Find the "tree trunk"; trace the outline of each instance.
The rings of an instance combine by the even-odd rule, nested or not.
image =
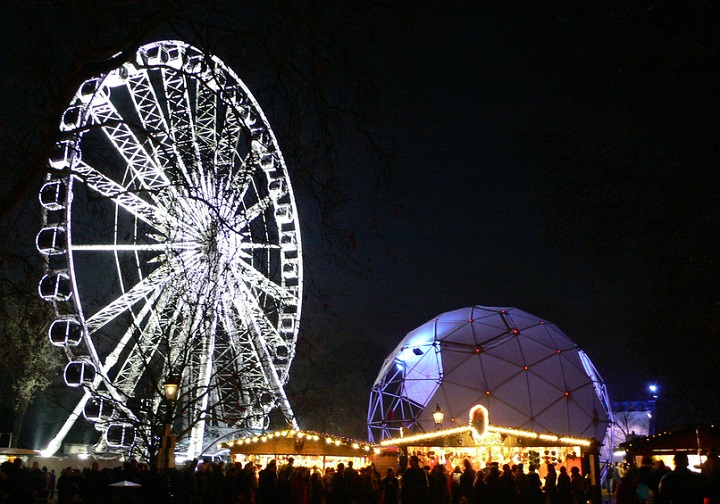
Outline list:
[[[22,431],[23,423],[26,412],[30,403],[30,400],[26,398],[21,398],[14,414],[13,426],[12,433],[11,444],[9,445],[13,448],[16,448]]]

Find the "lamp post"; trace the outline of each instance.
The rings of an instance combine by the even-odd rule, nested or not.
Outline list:
[[[658,388],[656,384],[651,384],[648,388],[651,395],[650,406],[649,433],[649,435],[654,435],[656,428],[656,417],[658,394]]]
[[[168,376],[164,385],[164,390],[166,407],[164,429],[158,456],[158,470],[164,470],[168,485],[168,497],[172,500],[172,494],[170,490],[170,477],[169,472],[175,465],[175,458],[174,454],[175,444],[175,437],[172,433],[172,423],[176,401],[178,396],[179,386],[179,378],[171,374]]]
[[[441,410],[439,404],[436,404],[436,407],[432,414],[434,421],[436,429],[438,429],[441,427],[444,420],[445,413]]]

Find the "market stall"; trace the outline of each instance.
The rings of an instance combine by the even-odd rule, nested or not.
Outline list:
[[[659,433],[649,436],[636,437],[620,444],[620,448],[626,450],[626,459],[632,463],[639,466],[643,456],[649,456],[656,460],[662,460],[667,467],[673,468],[672,458],[676,452],[687,453],[691,469],[696,469],[704,460],[709,449],[720,447],[720,426],[710,425],[697,425]]]
[[[387,439],[380,443],[381,450],[398,450],[401,469],[405,464],[404,459],[413,455],[418,456],[421,467],[426,465],[432,467],[438,464],[445,465],[450,473],[457,467],[463,467],[463,460],[468,459],[476,471],[493,464],[500,466],[524,464],[526,471],[531,463],[537,468],[540,477],[544,479],[547,474],[547,463],[558,467],[565,466],[569,473],[572,467],[578,467],[581,473],[589,479],[594,494],[600,497],[599,466],[599,443],[593,439],[565,436],[504,427],[489,424],[486,408],[478,405],[471,410],[469,424],[407,436]]]
[[[40,455],[40,451],[18,448],[0,448],[0,463],[7,461],[13,462],[17,458],[23,459],[23,463],[27,464],[31,457],[36,457]]]
[[[298,430],[283,430],[232,440],[221,444],[220,447],[229,449],[233,462],[242,463],[252,462],[264,468],[270,460],[275,459],[279,465],[285,463],[289,457],[293,457],[295,466],[316,467],[323,470],[327,467],[336,467],[339,462],[346,464],[352,460],[354,466],[358,468],[367,465],[374,448],[367,442],[318,432]]]

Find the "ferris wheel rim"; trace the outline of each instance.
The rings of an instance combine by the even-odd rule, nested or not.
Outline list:
[[[234,218],[234,212],[219,199],[206,201],[193,194],[193,201],[179,199],[183,215],[171,215],[170,208],[163,208],[159,198],[152,206],[146,197],[133,196],[133,187],[109,178],[106,173],[86,163],[81,157],[83,139],[89,124],[102,123],[97,116],[105,114],[102,118],[109,125],[109,119],[115,119],[111,104],[111,95],[117,87],[130,90],[130,85],[114,82],[128,78],[128,72],[134,69],[139,75],[156,70],[169,74],[173,72],[182,74],[177,83],[194,77],[198,85],[216,89],[203,92],[226,104],[229,110],[230,89],[242,96],[244,103],[251,110],[242,113],[253,114],[253,124],[259,124],[265,144],[254,138],[248,148],[247,158],[242,160],[243,165],[253,155],[260,157],[270,150],[273,157],[273,176],[278,177],[270,180],[270,170],[264,170],[266,178],[261,180],[268,185],[265,202],[257,201],[254,207],[244,207],[243,222],[238,224],[248,227],[270,207],[274,208],[278,220],[278,202],[271,197],[282,193],[283,204],[289,207],[288,214],[282,215],[282,225],[276,221],[274,225],[292,230],[292,242],[267,244],[267,255],[276,249],[282,258],[293,256],[288,272],[298,279],[292,287],[286,289],[269,279],[262,280],[262,273],[255,270],[252,263],[230,260],[223,264],[232,270],[229,279],[223,279],[223,285],[234,281],[234,295],[240,290],[247,300],[257,291],[264,297],[276,296],[279,304],[292,296],[293,310],[282,313],[286,318],[282,321],[256,320],[262,311],[262,306],[243,306],[244,314],[255,327],[257,338],[263,339],[263,331],[283,332],[283,340],[292,347],[283,358],[287,363],[282,372],[273,371],[270,381],[281,386],[288,378],[289,364],[292,360],[302,302],[302,252],[296,203],[283,158],[274,135],[264,114],[253,96],[240,78],[216,56],[209,56],[188,44],[178,41],[163,41],[144,45],[138,51],[135,59],[99,78],[92,79],[83,84],[63,115],[80,114],[71,128],[66,128],[69,138],[58,143],[66,149],[66,164],[60,168],[65,175],[50,173],[47,184],[64,183],[66,192],[66,219],[64,225],[66,268],[61,271],[48,267],[48,275],[66,275],[70,283],[70,299],[75,311],[62,316],[75,317],[83,329],[83,347],[88,353],[84,358],[95,366],[97,373],[92,384],[82,384],[96,388],[100,382],[117,401],[122,398],[108,372],[117,362],[104,361],[93,340],[93,336],[120,314],[127,313],[144,320],[143,308],[136,314],[131,308],[145,299],[145,307],[149,307],[148,295],[156,293],[155,302],[164,295],[155,291],[172,288],[173,268],[172,258],[179,257],[193,264],[198,261],[198,236],[194,235],[192,226],[198,223],[197,219],[206,218],[198,204],[214,209],[221,218]],[[165,257],[162,265],[146,274],[140,274],[140,281],[126,289],[122,274],[119,274],[121,295],[94,313],[89,313],[83,306],[83,287],[78,278],[76,263],[86,254],[112,253],[117,264],[119,256],[126,253],[134,255],[140,271],[145,264],[138,258],[140,253],[158,252],[158,257]],[[115,207],[114,243],[74,243],[73,238],[73,208],[74,186],[82,181],[102,197],[113,200]],[[123,211],[131,214],[137,223],[141,221],[151,227],[172,221],[163,231],[185,228],[191,229],[185,233],[184,240],[152,243],[118,243],[118,221]],[[163,170],[148,168],[138,170],[129,161],[122,180],[131,180],[133,184],[139,183],[141,188],[159,189],[174,188],[172,182],[163,177]],[[137,139],[132,140],[132,129],[119,126],[111,133],[106,133],[118,150],[135,148],[131,154],[137,157],[151,157]],[[263,248],[263,244],[243,242],[238,233],[216,247],[227,246],[229,251],[243,249]],[[201,170],[192,177],[187,176],[184,182],[191,182],[202,196],[210,198],[211,194],[202,192],[200,187],[210,183]],[[230,203],[238,204],[250,189],[251,183],[255,192],[260,192],[252,177],[243,188],[240,198],[230,198]],[[213,66],[210,70],[191,72],[188,67],[191,56],[196,58],[193,64]],[[70,361],[81,354],[66,344],[64,349]],[[53,209],[44,205],[44,229],[52,226],[47,216]],[[42,296],[55,303],[58,314],[57,304],[68,299],[59,299],[56,286],[54,296]],[[221,310],[241,310],[236,304],[224,301]],[[229,88],[219,88],[220,74],[225,84],[232,82]],[[176,58],[167,60],[164,52],[174,51]],[[159,104],[155,104],[155,115],[165,112]],[[148,76],[146,94],[154,89]],[[183,152],[179,152],[177,162],[181,166]],[[283,256],[283,250],[290,250],[292,254]],[[144,123],[156,118],[141,118]],[[194,210],[196,219],[188,217]],[[191,160],[198,154],[191,154],[187,159]],[[186,89],[184,97],[187,101],[189,93]],[[279,277],[284,284],[283,270]],[[135,96],[129,91],[130,97],[135,101]],[[50,160],[51,168],[58,168]],[[272,363],[264,362],[272,370]],[[174,114],[168,105],[169,115]],[[169,137],[171,131],[162,133]],[[136,103],[136,111],[141,114]],[[250,279],[250,286],[245,282]],[[288,325],[281,329],[283,323]]]

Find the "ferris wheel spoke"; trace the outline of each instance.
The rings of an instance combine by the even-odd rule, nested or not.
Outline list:
[[[147,202],[127,187],[114,181],[83,161],[74,168],[75,175],[97,193],[113,201],[139,219],[158,229],[161,222],[177,222],[163,208]]]
[[[171,182],[163,171],[145,149],[142,142],[136,136],[127,120],[120,115],[109,100],[90,109],[90,118],[97,125],[101,126],[102,131],[115,147],[117,151],[123,158],[134,174],[134,179],[128,183],[137,183],[140,188],[150,191],[158,191],[170,186]]]
[[[284,341],[274,324],[269,320],[266,312],[261,306],[258,300],[245,283],[241,282],[228,282],[226,294],[221,300],[221,305],[225,316],[224,320],[227,326],[233,330],[227,331],[230,335],[230,344],[238,351],[243,351],[244,345],[248,345],[254,332],[258,332],[269,341],[278,344]],[[249,352],[253,355],[257,355],[257,351],[252,345]],[[240,320],[240,327],[234,322]],[[237,337],[242,334],[246,337]],[[244,328],[239,331],[239,327]]]
[[[87,319],[87,327],[91,334],[97,331],[108,323],[127,311],[140,300],[149,296],[152,292],[162,288],[171,278],[170,272],[167,267],[160,267],[149,274],[129,290],[124,293]]]
[[[271,243],[249,242],[245,241],[239,245],[240,249],[255,250],[277,250],[281,249],[280,245]]]
[[[297,303],[297,297],[293,289],[286,288],[275,283],[270,280],[255,269],[243,262],[237,261],[237,270],[232,271],[235,282],[240,285],[248,285],[254,288],[260,289],[261,291],[275,299],[276,301],[285,305],[292,305]]]
[[[161,73],[166,97],[167,97],[170,123],[170,133],[183,162],[186,181],[192,186],[196,185],[195,175],[200,172],[200,153],[194,135],[194,126],[186,81],[183,73],[164,68]]]
[[[229,298],[229,303],[232,310],[243,322],[243,326],[252,334],[256,333],[263,334],[266,339],[275,343],[282,343],[284,340],[271,320],[269,320],[266,312],[261,305],[258,299],[252,293],[248,287],[243,285],[238,289],[232,289],[237,293]]]
[[[161,341],[157,336],[158,324],[149,323],[142,330],[139,336],[137,336],[131,348],[113,381],[113,386],[127,396],[131,396],[141,378],[150,368],[149,364],[158,352],[158,348]]]
[[[121,355],[127,346],[132,340],[137,327],[142,327],[142,321],[148,320],[148,324],[156,326],[158,323],[156,315],[152,311],[157,299],[162,291],[158,289],[150,296],[144,298],[144,301],[137,313],[132,312],[133,322],[128,327],[113,349],[104,360],[102,364],[102,369],[104,374],[108,374],[114,367],[117,363]]]
[[[168,173],[177,168],[181,161],[176,149],[168,132],[169,130],[165,117],[159,104],[159,100],[149,77],[147,70],[141,70],[128,77],[126,85],[144,128],[150,135],[150,145],[158,164]]]
[[[221,183],[222,196],[231,198],[227,207],[232,208],[236,206],[236,201],[242,201],[250,185],[254,170],[246,163],[247,159],[242,158],[238,154],[239,143],[245,141],[243,137],[243,124],[237,116],[236,108],[227,108],[222,132],[219,139],[215,162],[217,174],[222,177]]]
[[[196,120],[196,126],[195,130],[196,136],[201,152],[205,152],[209,153],[215,150],[215,146],[217,141],[217,126],[216,122],[217,108],[217,98],[215,92],[208,85],[201,81],[196,81],[196,104],[195,108]]]
[[[185,159],[178,153],[178,147],[174,142],[167,122],[160,106],[157,95],[145,69],[128,78],[127,86],[144,127],[150,134],[149,148],[153,153],[159,165],[168,178],[178,183],[178,175],[181,179],[179,188],[173,186],[169,189],[170,197],[164,199],[166,206],[178,205],[182,207],[184,215],[193,211],[192,206],[188,205],[183,196],[199,183],[191,177],[185,164]]]
[[[249,318],[251,322],[247,327],[251,336],[249,342],[260,363],[260,366],[263,372],[262,377],[258,377],[262,382],[267,383],[286,419],[296,427],[297,423],[284,390],[282,381],[272,359],[265,340],[266,334],[259,323],[262,320],[266,320],[264,316],[260,318],[251,317],[245,317],[245,321]],[[242,313],[248,306],[241,304],[239,300],[235,300],[234,304],[239,313]]]
[[[215,153],[215,161],[214,163],[217,173],[224,174],[230,171],[235,164],[235,159],[237,156],[237,148],[243,131],[242,124],[237,118],[232,107],[228,107],[226,110],[222,129],[217,140],[217,149]]]
[[[271,197],[266,196],[250,207],[246,209],[242,216],[240,228],[245,227],[251,222],[257,218],[265,213],[274,203]]]
[[[193,249],[198,245],[194,243],[167,243],[145,244],[78,244],[74,243],[72,246],[72,251],[86,251],[97,252],[104,251],[119,252],[123,251],[134,252],[140,252],[144,251],[153,252],[161,252]]]
[[[234,355],[235,362],[240,366],[232,370],[242,377],[244,381],[255,384],[269,385],[263,363],[263,357],[259,354],[264,350],[267,354],[267,348],[258,348],[254,342],[254,333],[259,327],[265,325],[261,322],[256,323],[253,316],[245,305],[237,300],[227,299],[228,306],[224,313],[223,322],[228,338],[228,343],[225,349],[224,356],[228,357]]]

